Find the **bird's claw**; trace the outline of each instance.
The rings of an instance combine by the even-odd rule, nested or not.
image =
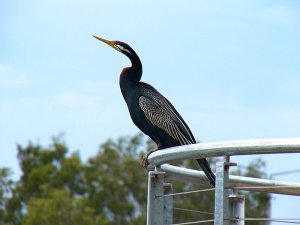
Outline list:
[[[148,159],[148,154],[145,154],[142,158],[140,162],[141,164],[144,168],[147,168],[149,164]]]
[[[146,169],[147,169],[149,165],[148,158],[151,153],[157,150],[153,150],[145,154],[142,158],[140,162],[142,166]]]

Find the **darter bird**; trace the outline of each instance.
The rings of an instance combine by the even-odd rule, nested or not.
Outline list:
[[[119,82],[121,91],[128,108],[131,117],[133,122],[140,130],[151,138],[157,145],[158,148],[146,154],[143,159],[143,164],[146,168],[148,164],[147,159],[150,153],[154,151],[176,146],[192,144],[197,143],[190,129],[183,119],[171,103],[151,85],[140,81],[142,76],[142,64],[136,52],[126,43],[119,41],[109,41],[99,37],[93,36],[97,39],[107,44],[113,48],[127,56],[130,59],[132,66],[124,68],[121,73]],[[196,160],[206,175],[212,185],[215,186],[215,176],[209,164],[205,158]]]

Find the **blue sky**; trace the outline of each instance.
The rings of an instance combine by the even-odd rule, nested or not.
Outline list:
[[[142,60],[144,73],[142,80],[152,84],[172,102],[188,123],[197,139],[204,142],[211,141],[263,138],[299,137],[300,125],[300,62],[300,2],[295,0],[275,1],[201,1],[197,0],[185,1],[150,1],[94,1],[46,0],[42,1],[0,0],[0,154],[0,166],[6,166],[13,169],[17,178],[19,172],[16,157],[16,143],[26,144],[30,140],[47,145],[51,137],[62,132],[66,134],[66,141],[72,150],[79,150],[84,159],[97,153],[98,145],[108,138],[137,133],[137,128],[132,124],[118,86],[118,79],[121,69],[129,64],[127,58],[96,40],[90,35],[96,35],[109,39],[117,39],[129,43],[137,52]],[[267,170],[269,174],[281,171],[299,169],[300,155],[287,155],[283,156],[262,156],[267,162]],[[292,210],[300,207],[299,199],[296,197],[276,196],[273,202],[272,217],[297,217],[297,213]],[[244,165],[255,156],[233,157],[236,162]],[[300,173],[277,178],[292,181],[300,181]]]

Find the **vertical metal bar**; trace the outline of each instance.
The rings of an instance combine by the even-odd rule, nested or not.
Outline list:
[[[173,224],[173,196],[165,196],[164,199],[164,225],[169,225]],[[172,194],[173,192],[173,188],[171,183],[165,183],[164,186],[164,195]]]
[[[148,174],[148,192],[147,213],[147,225],[163,225],[164,221],[164,215],[163,217],[164,208],[163,187],[165,172],[161,172],[151,171]]]
[[[243,225],[246,223],[244,222],[245,216],[245,197],[242,195],[230,195],[229,198],[229,218],[231,219],[229,224],[232,225]]]
[[[215,203],[215,207],[214,224],[217,225],[229,225],[228,216],[228,206],[229,202],[228,200],[229,192],[228,188],[229,172],[229,157],[224,156],[224,162],[217,162],[216,167],[216,176]]]

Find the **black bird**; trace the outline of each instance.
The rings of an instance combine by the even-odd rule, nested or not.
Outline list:
[[[93,36],[97,39],[109,45],[129,58],[133,66],[124,68],[121,73],[119,82],[122,94],[128,107],[131,118],[134,123],[140,130],[151,138],[157,145],[157,149],[153,151],[171,147],[197,143],[191,131],[181,116],[169,101],[153,87],[146,83],[140,81],[142,74],[142,64],[136,52],[126,43],[119,41],[109,41],[99,37]],[[211,169],[209,164],[205,158],[197,159],[197,161],[212,185],[215,186],[215,176]],[[147,157],[152,151],[144,156],[144,166],[148,166]]]

